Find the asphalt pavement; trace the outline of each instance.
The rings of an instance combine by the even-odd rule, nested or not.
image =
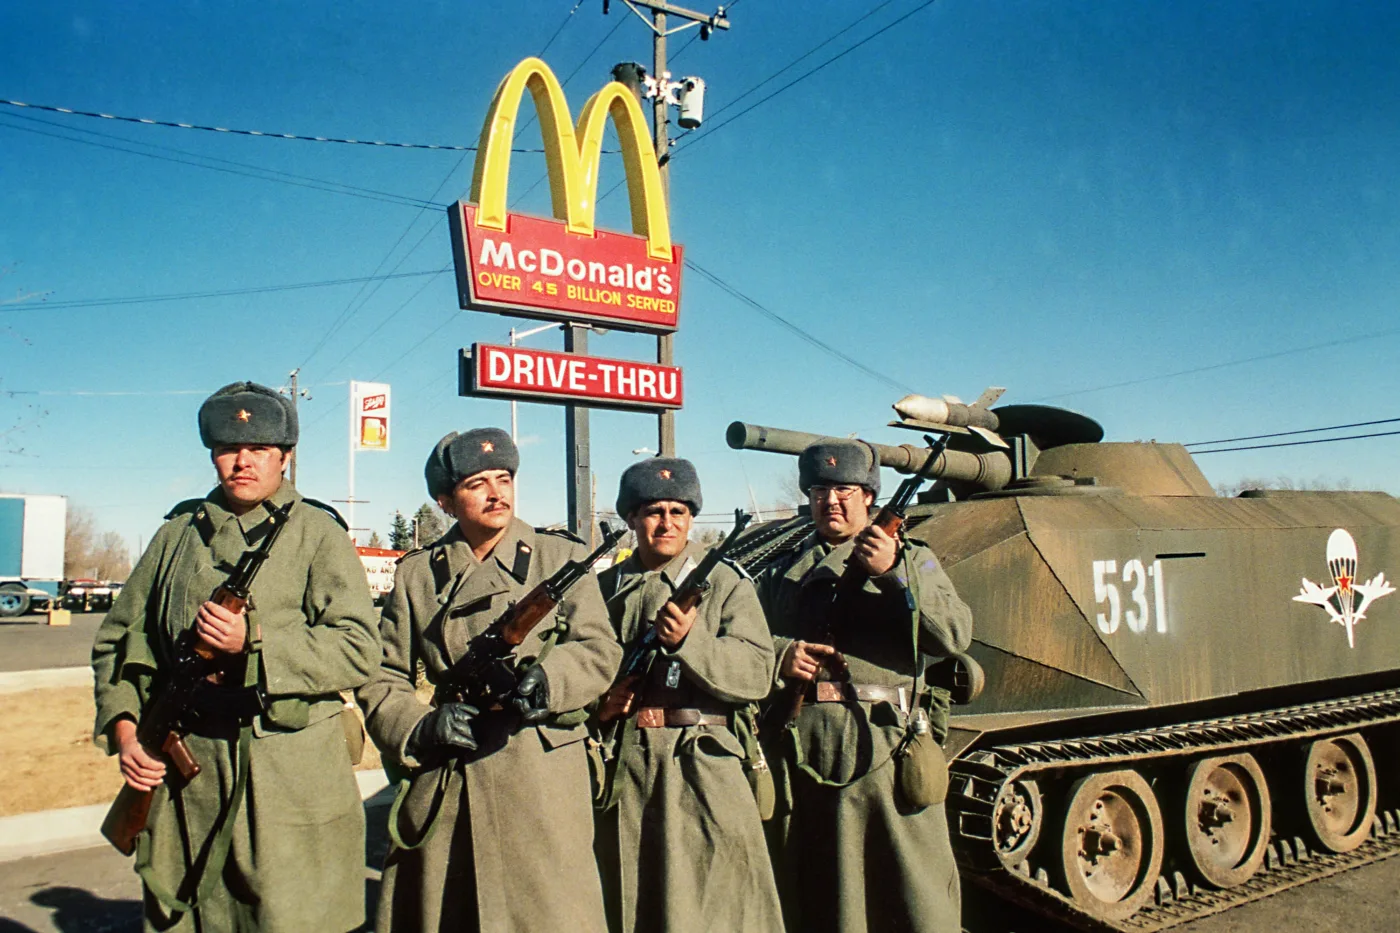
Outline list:
[[[29,615],[0,619],[0,672],[24,671],[71,667],[85,667],[90,665],[93,639],[104,613],[73,613],[69,626],[48,626],[44,615]],[[1,926],[0,933],[6,933]]]
[[[0,933],[113,933],[140,930],[140,886],[131,868],[131,861],[105,846],[0,864]],[[1269,933],[1344,930],[1348,933],[1393,933],[1397,928],[1396,914],[1400,899],[1400,856],[1304,885],[1222,914],[1172,929],[1185,933]],[[371,915],[378,891],[378,869],[387,848],[384,825],[388,807],[369,809],[370,840],[367,848],[366,895]],[[1013,926],[984,927],[968,918],[971,933],[1060,933],[1062,927],[1036,918]]]

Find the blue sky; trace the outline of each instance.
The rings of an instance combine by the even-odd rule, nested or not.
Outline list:
[[[989,383],[1009,387],[1004,401],[1065,404],[1101,420],[1110,440],[1196,441],[1398,416],[1400,165],[1400,9],[1388,3],[1019,2],[940,0],[724,128],[681,142],[672,161],[672,229],[690,257],[759,302],[911,390],[973,398]],[[64,494],[133,541],[148,539],[169,504],[208,489],[213,472],[197,438],[194,413],[203,394],[238,378],[277,384],[296,366],[315,397],[303,406],[300,487],[320,499],[346,498],[346,380],[376,378],[394,385],[394,450],[357,457],[358,524],[380,529],[424,500],[421,465],[434,440],[449,430],[509,422],[506,403],[455,397],[456,350],[475,341],[504,342],[512,319],[457,310],[451,274],[264,294],[70,309],[61,302],[223,290],[437,270],[451,262],[444,211],[401,202],[452,202],[469,186],[472,154],[271,140],[0,109],[0,301],[39,291],[49,298],[0,305],[0,392],[0,481],[6,491]],[[0,98],[116,114],[275,132],[473,146],[495,84],[521,58],[541,52],[573,2],[308,3],[226,8],[220,5],[55,3],[0,6]],[[685,280],[677,358],[687,377],[687,406],[678,418],[679,451],[699,464],[709,513],[777,499],[790,459],[726,449],[722,430],[732,419],[897,442],[910,438],[883,426],[902,391],[826,355],[691,273]],[[790,5],[744,0],[731,6],[732,30],[686,47],[673,70],[706,78],[711,128],[802,72],[923,4],[921,0]],[[1278,474],[1397,491],[1396,437],[1201,457],[1212,481]],[[577,110],[619,60],[650,61],[649,34],[617,1],[609,18],[594,1],[580,5],[545,53]],[[539,524],[563,519],[563,409],[523,404],[522,515]],[[592,417],[599,500],[609,503],[633,448],[656,447],[653,417],[600,411]],[[870,10],[875,13],[760,92],[716,116],[724,105]],[[591,343],[598,355],[645,359],[652,339],[614,332]],[[543,173],[540,156],[515,157],[513,198]],[[600,225],[627,228],[626,197],[600,204]],[[268,171],[289,182],[354,186],[362,197],[267,180]],[[547,187],[540,184],[517,208],[547,214]],[[604,165],[604,187],[622,176],[616,157]],[[555,333],[530,342],[557,349]]]

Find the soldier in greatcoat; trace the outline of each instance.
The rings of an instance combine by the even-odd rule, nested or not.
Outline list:
[[[594,575],[585,576],[515,650],[523,676],[506,709],[485,710],[435,697],[431,706],[415,695],[416,671],[421,667],[434,691],[474,638],[565,561],[585,557],[586,547],[571,535],[536,530],[514,517],[514,478],[520,459],[510,436],[497,428],[448,434],[434,447],[424,471],[429,493],[456,522],[441,539],[401,559],[380,628],[385,657],[380,673],[357,693],[371,734],[388,764],[410,776],[390,817],[394,843],[385,863],[376,929],[380,931],[578,931],[602,933],[605,923],[600,882],[593,854],[592,790],[584,707],[608,688],[622,659]]]
[[[269,387],[237,382],[216,392],[198,410],[200,437],[210,452],[219,483],[207,496],[179,504],[156,533],[96,634],[93,655],[96,711],[95,742],[119,757],[122,776],[131,788],[156,791],[146,829],[137,840],[136,866],[143,882],[145,929],[168,931],[346,931],[361,926],[364,916],[364,814],[342,723],[345,707],[338,693],[363,684],[380,662],[375,616],[364,570],[343,524],[331,508],[304,498],[281,475],[299,435],[295,407]],[[202,684],[184,725],[187,745],[203,771],[187,782],[136,737],[137,724],[176,656],[177,640],[189,629],[226,664],[221,682]],[[209,600],[242,556],[269,532],[271,509],[293,506],[253,585],[246,615]]]
[[[900,778],[904,754],[917,722],[927,724],[938,742],[946,736],[948,693],[924,682],[927,663],[966,648],[971,636],[971,614],[926,544],[893,538],[869,522],[880,479],[878,456],[861,441],[831,439],[810,445],[799,457],[799,482],[811,505],[815,532],[794,551],[765,568],[756,580],[779,655],[771,717],[787,718],[793,689],[806,698],[797,719],[780,730],[770,753],[779,789],[778,812],[769,830],[788,929],[811,933],[884,931],[954,933],[960,928],[959,883],[941,799],[915,801]],[[856,598],[828,613],[836,582],[852,560],[869,576]],[[940,769],[946,767],[937,748],[918,743]],[[903,776],[932,773],[927,760]]]
[[[610,799],[598,819],[598,848],[612,929],[627,933],[709,931],[769,933],[782,930],[781,912],[758,810],[744,766],[758,766],[747,704],[765,698],[771,685],[773,645],[751,581],[731,563],[718,563],[698,606],[685,613],[671,599],[707,551],[688,537],[703,498],[694,465],[684,459],[655,457],[635,464],[622,474],[616,508],[636,534],[636,550],[626,559],[599,576],[617,638],[630,649],[654,629],[659,644],[640,681],[617,685],[603,697],[597,714],[615,760]]]

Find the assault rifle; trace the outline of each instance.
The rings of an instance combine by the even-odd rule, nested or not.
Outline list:
[[[733,548],[740,534],[754,516],[736,508],[734,527],[722,543],[708,552],[698,565],[689,572],[669,602],[674,603],[683,612],[688,612],[696,607],[710,586],[709,578],[716,566]],[[652,624],[628,652],[624,659],[614,686],[628,689],[633,696],[634,689],[645,677],[659,642],[656,628]]]
[[[201,768],[185,743],[186,723],[196,693],[206,681],[218,682],[232,662],[243,660],[243,656],[223,653],[186,628],[177,641],[174,661],[166,678],[142,716],[135,736],[147,751],[159,750],[186,783],[201,774]],[[210,597],[211,601],[235,613],[243,612],[248,604],[252,584],[286,522],[294,501],[272,511],[266,521],[268,530],[258,546],[243,553],[234,570]],[[155,791],[139,791],[125,783],[103,821],[100,832],[125,856],[133,853],[137,836],[146,826]]]
[[[626,527],[616,530],[601,522],[602,544],[582,560],[570,560],[513,604],[483,632],[471,640],[467,651],[442,677],[435,695],[436,702],[466,702],[482,710],[500,708],[519,682],[513,651],[558,604],[572,587],[590,573],[593,563],[613,549],[627,531]]]
[[[945,449],[950,435],[945,435],[937,441],[925,434],[925,439],[930,445],[927,457],[921,469],[902,482],[891,499],[879,510],[872,524],[896,540],[906,520],[906,510],[923,482],[932,475],[934,466]],[[861,591],[869,577],[869,573],[853,553],[848,559],[823,614],[821,644],[834,644],[839,610]],[[810,684],[805,681],[796,681],[787,687],[790,694],[786,722],[790,723],[796,720],[803,707]]]

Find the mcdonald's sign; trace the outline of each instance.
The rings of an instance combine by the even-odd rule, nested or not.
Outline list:
[[[683,250],[671,241],[665,196],[645,116],[631,90],[613,81],[586,102],[575,126],[558,79],[542,60],[530,57],[515,67],[498,87],[481,134],[469,200],[450,206],[449,219],[461,308],[554,320],[564,319],[650,332],[671,332],[678,327]],[[521,103],[528,89],[538,115],[552,196],[553,219],[507,211],[507,189],[513,137]],[[602,135],[610,116],[621,144],[632,215],[632,234],[594,229]]]

